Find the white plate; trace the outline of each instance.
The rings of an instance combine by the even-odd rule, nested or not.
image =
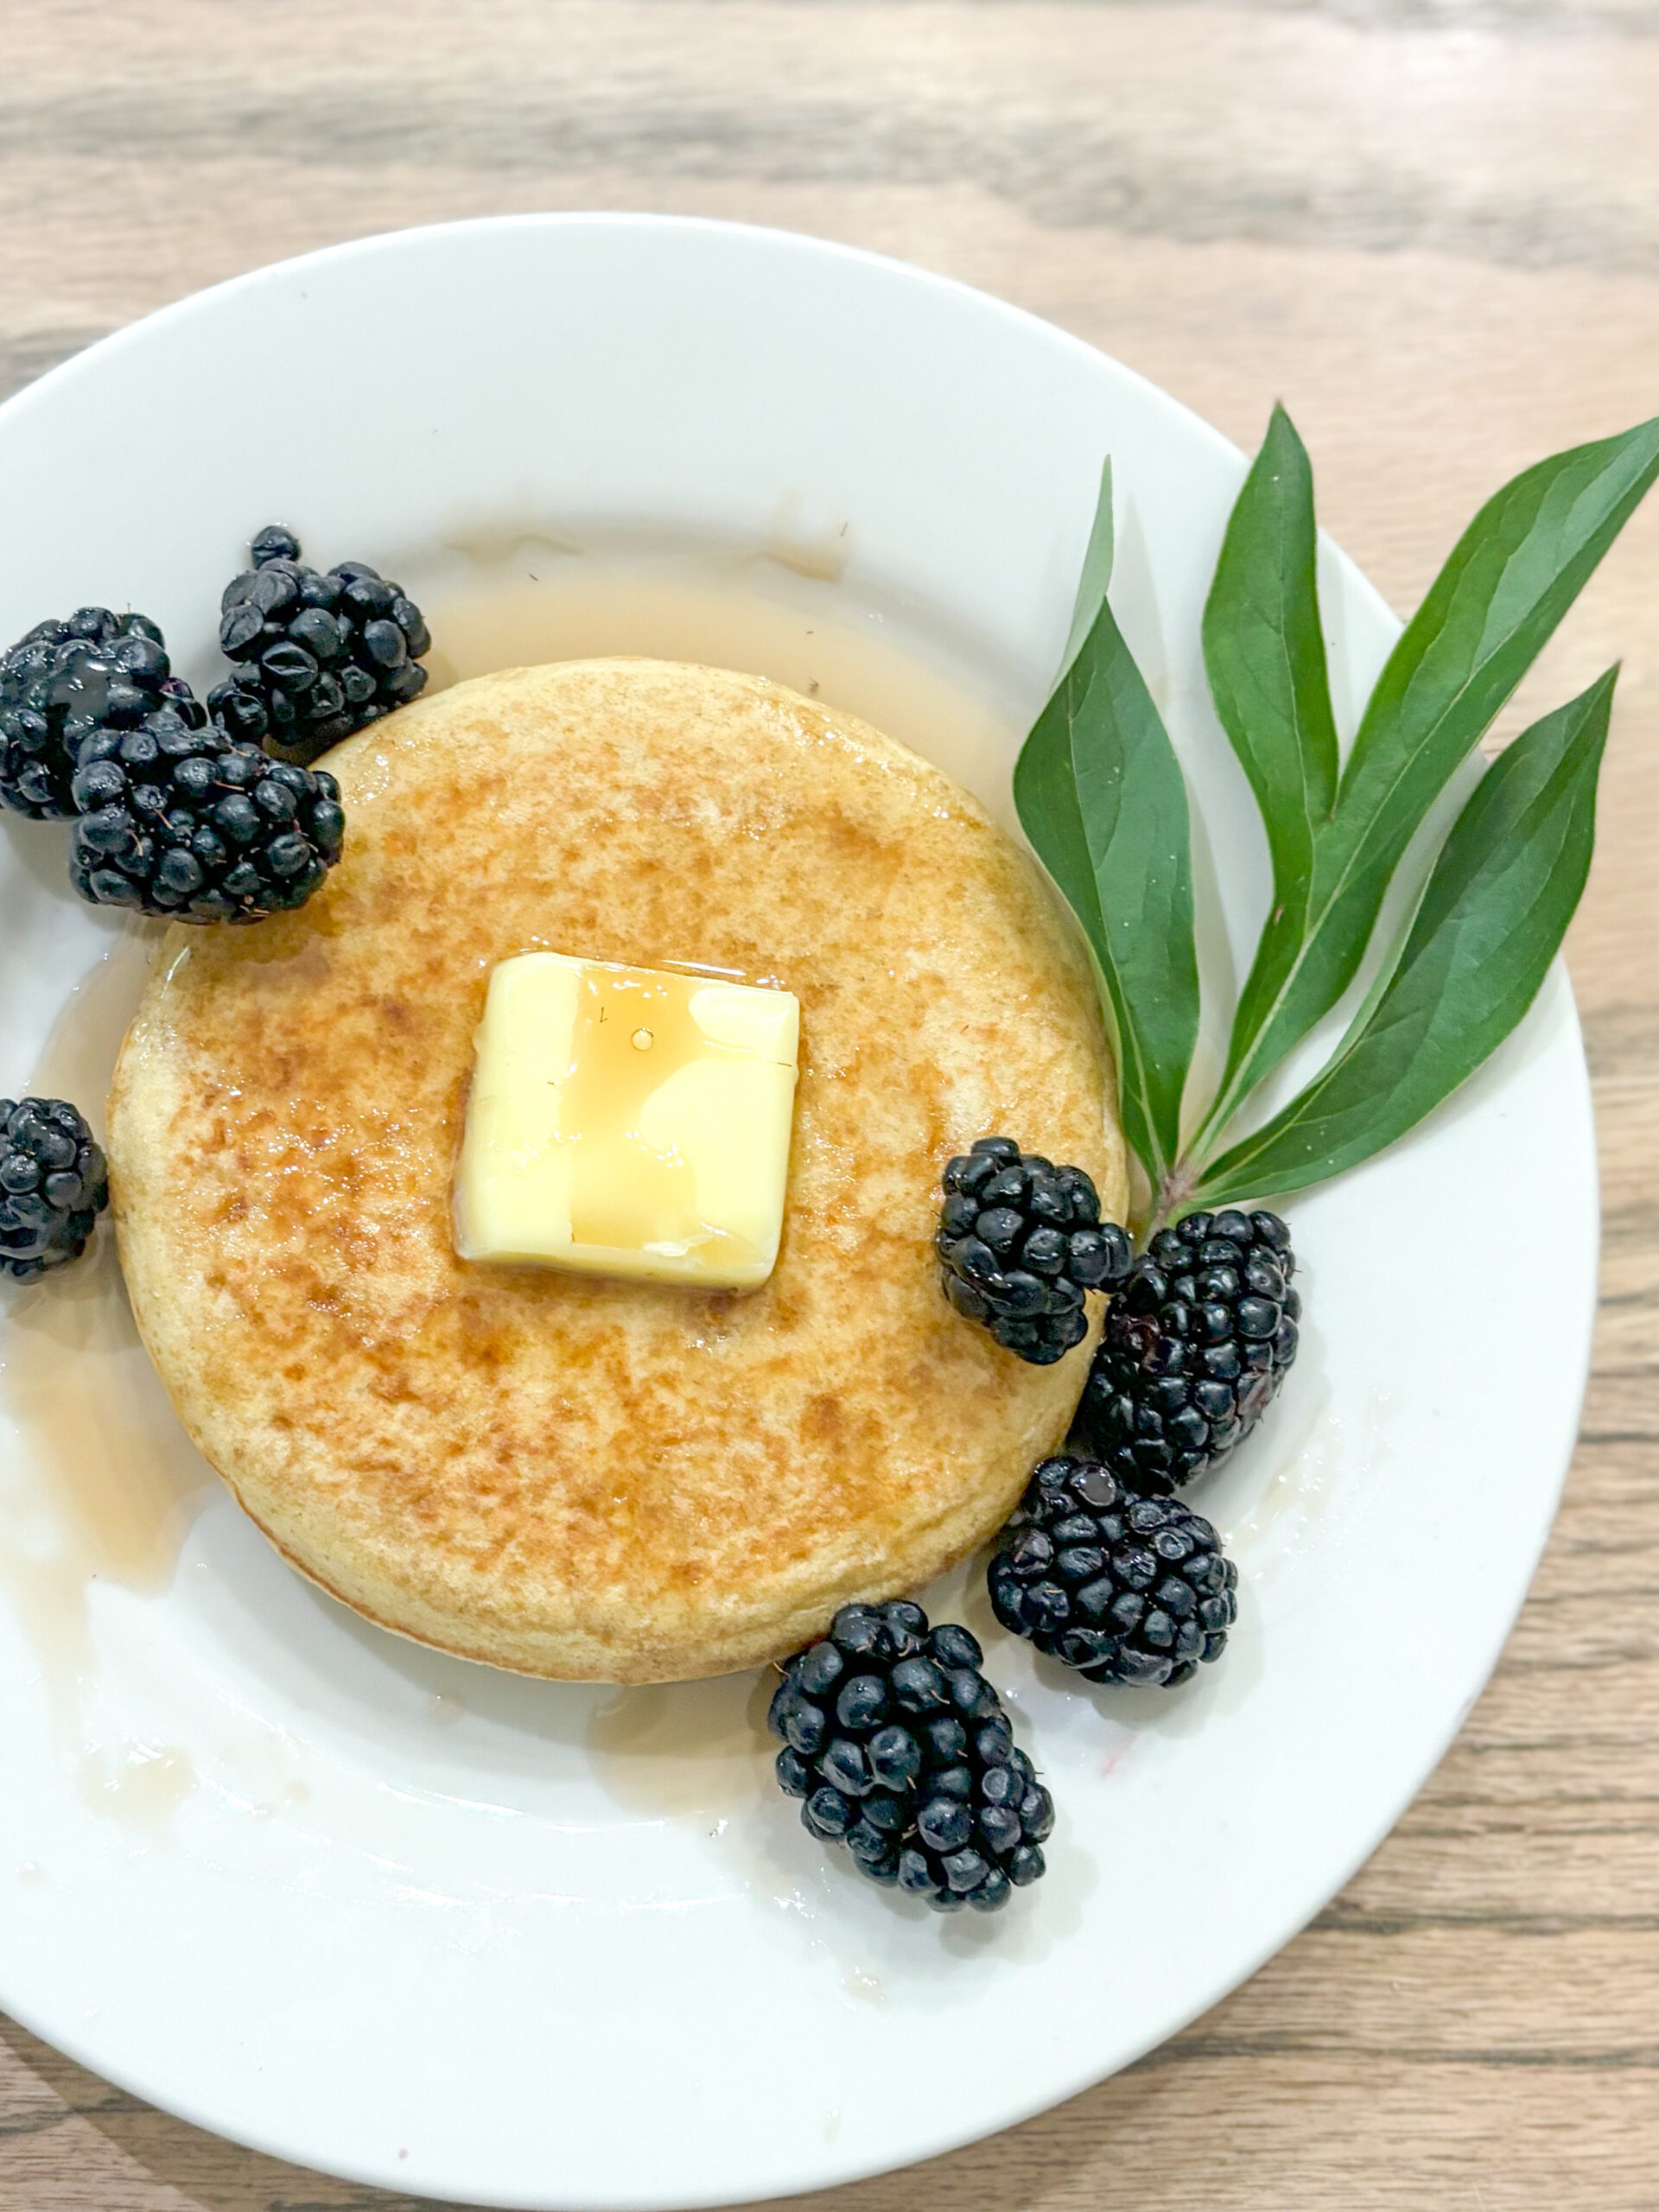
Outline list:
[[[433,2197],[512,2207],[689,2206],[802,2190],[899,2164],[1008,2125],[1120,2067],[1219,1998],[1302,1925],[1373,1847],[1440,1755],[1492,1666],[1549,1525],[1574,1429],[1586,1358],[1597,1215],[1586,1083],[1569,992],[1558,973],[1516,1040],[1451,1107],[1376,1165],[1293,1205],[1309,1312],[1303,1357],[1261,1433],[1202,1498],[1237,1550],[1243,1617],[1225,1660],[1182,1694],[1077,1694],[991,1627],[988,1659],[1059,1801],[1049,1878],[993,1922],[939,1922],[830,1863],[769,1784],[756,1679],[627,1694],[519,1681],[426,1653],[365,1627],[283,1569],[193,1459],[96,1269],[13,1298],[5,1338],[5,1574],[0,1581],[0,2003],[89,2068],[202,2126],[308,2165]],[[1241,459],[1191,415],[1107,359],[1001,304],[916,271],[794,237],[656,219],[584,216],[490,221],[365,242],[266,270],[174,308],[73,360],[0,411],[0,633],[90,601],[143,607],[205,675],[217,594],[251,529],[276,516],[300,524],[309,552],[413,563],[441,542],[635,531],[840,549],[857,622],[955,638],[979,688],[1030,709],[1057,658],[1102,450],[1118,471],[1120,609],[1187,759],[1236,955],[1266,892],[1256,831],[1202,691],[1196,620]],[[92,1067],[133,991],[132,944],[62,887],[60,833],[7,820],[0,860],[1,1078],[22,1086],[71,987],[116,945],[118,960],[73,1014],[54,1068]],[[1325,577],[1338,687],[1350,708],[1395,628],[1376,595],[1328,548]],[[1549,1222],[1552,1329],[1533,1327],[1539,1219]],[[1012,742],[970,772],[1003,812]],[[984,1627],[978,1586],[952,1601]]]

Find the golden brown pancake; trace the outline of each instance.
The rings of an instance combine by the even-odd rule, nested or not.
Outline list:
[[[1125,1172],[1091,981],[1051,894],[1027,861],[950,781],[857,720],[747,676],[636,659],[504,671],[418,702],[332,754],[349,822],[344,860],[303,911],[246,929],[175,929],[123,1050],[110,1105],[111,1183],[124,1262],[138,1324],[188,1431],[287,1558],[371,1620],[456,1654],[537,1675],[639,1683],[718,1674],[789,1652],[821,1630],[838,1604],[915,1589],[973,1549],[1007,1517],[1034,1461],[1058,1444],[1083,1382],[1086,1347],[1049,1369],[1025,1365],[947,1307],[930,1245],[944,1159],[993,1129],[1086,1167],[1121,1216]],[[462,1262],[453,1249],[450,1200],[477,1024],[493,963],[537,946],[611,962],[699,964],[785,984],[802,1001],[801,1064],[781,1258],[762,1289],[735,1295]]]

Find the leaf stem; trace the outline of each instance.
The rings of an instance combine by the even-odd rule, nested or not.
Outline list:
[[[1138,1227],[1137,1243],[1144,1249],[1154,1234],[1175,1219],[1198,1186],[1202,1173],[1202,1164],[1188,1157],[1177,1161],[1158,1181],[1147,1218]]]

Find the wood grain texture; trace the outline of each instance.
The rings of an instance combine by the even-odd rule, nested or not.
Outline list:
[[[117,12],[60,0],[0,0],[0,389],[14,388],[94,336],[173,297],[271,257],[380,228],[485,212],[596,205],[708,213],[798,227],[905,256],[1008,296],[1117,353],[1249,445],[1282,395],[1314,451],[1325,519],[1398,607],[1411,604],[1478,499],[1527,461],[1659,408],[1659,8],[1650,0],[1245,0],[1193,8],[1096,0],[407,0],[248,9],[221,0],[134,0]],[[985,2146],[807,2202],[823,2212],[1082,2212],[1408,2208],[1416,2212],[1655,2212],[1659,2206],[1659,504],[1628,531],[1512,710],[1511,722],[1624,656],[1594,874],[1568,947],[1595,1078],[1605,1168],[1605,1295],[1583,1437],[1560,1521],[1501,1666],[1452,1750],[1392,1837],[1312,1927],[1241,1991],[1134,2070]],[[397,2212],[414,2201],[335,2183],[216,2142],[89,2077],[16,2028],[0,2024],[0,2207],[10,2212]],[[1547,1218],[1541,1224],[1538,1327],[1549,1326]]]

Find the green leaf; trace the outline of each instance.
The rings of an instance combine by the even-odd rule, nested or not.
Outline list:
[[[1530,726],[1483,776],[1449,835],[1431,874],[1398,960],[1322,1073],[1284,1110],[1209,1166],[1196,1198],[1205,1205],[1297,1189],[1362,1162],[1412,1128],[1471,1074],[1517,1024],[1538,991],[1584,888],[1592,847],[1598,773],[1608,729],[1616,668],[1567,705]]]
[[[1071,627],[1056,687],[1016,762],[1013,781],[1016,809],[1031,842],[1080,922],[1097,963],[1103,945],[1103,929],[1072,774],[1066,680],[1104,604],[1115,555],[1111,461],[1109,454],[1103,460],[1096,505],[1080,569]]]
[[[1263,822],[1274,875],[1271,906],[1235,1030],[1235,1040],[1255,1035],[1257,1012],[1283,984],[1305,937],[1314,874],[1315,844],[1334,804],[1338,781],[1338,746],[1329,687],[1316,581],[1316,536],[1312,471],[1305,447],[1282,406],[1275,405],[1264,441],[1230,518],[1202,620],[1205,668],[1217,715],[1249,781]]]
[[[1069,670],[1104,603],[1111,574],[1115,551],[1111,461],[1109,454],[1103,460],[1096,506],[1082,563],[1070,632],[1061,662],[1062,671]]]
[[[1105,934],[1072,767],[1071,724],[1085,686],[1073,663],[1066,671],[1026,741],[1014,768],[1013,786],[1016,811],[1031,844],[1075,914],[1097,960],[1104,957]]]
[[[1188,811],[1184,781],[1168,736],[1107,603],[1102,601],[1087,635],[1030,734],[1014,770],[1014,798],[1027,835],[1082,925],[1095,958],[1118,1061],[1121,1114],[1127,1139],[1155,1184],[1173,1164],[1179,1151],[1181,1097],[1198,1032],[1198,1001]]]
[[[1357,972],[1393,872],[1427,810],[1533,661],[1659,472],[1659,418],[1612,438],[1574,448],[1524,471],[1484,506],[1459,543],[1390,657],[1371,696],[1327,823],[1316,831],[1313,879],[1297,944],[1289,943],[1292,924],[1269,923],[1243,995],[1222,1088],[1205,1126],[1218,1130],[1244,1096],[1339,999]]]

